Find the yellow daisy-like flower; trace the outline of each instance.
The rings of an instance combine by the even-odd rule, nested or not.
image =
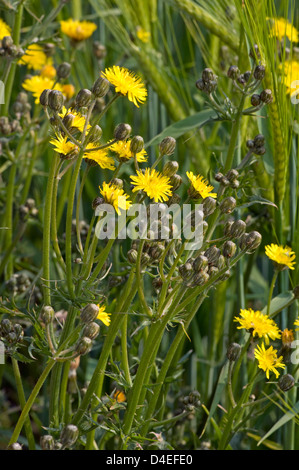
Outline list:
[[[131,202],[128,198],[130,197],[125,194],[124,190],[115,185],[109,183],[103,182],[103,186],[102,189],[99,185],[100,192],[104,199],[106,203],[112,205],[117,213],[117,214],[121,214],[121,210],[127,210],[131,206]]]
[[[273,371],[277,379],[280,373],[276,368],[282,368],[283,370],[286,366],[282,361],[283,357],[281,355],[278,359],[277,354],[277,350],[274,350],[272,345],[267,350],[263,342],[262,345],[255,348],[254,355],[258,362],[258,367],[266,372],[267,379],[269,379],[269,373]]]
[[[100,74],[109,81],[115,88],[116,92],[128,97],[129,101],[133,102],[135,106],[139,107],[138,102],[143,104],[146,100],[147,95],[147,91],[140,77],[138,77],[131,71],[126,68],[117,66],[114,66],[110,68],[106,68],[104,72]]]
[[[172,193],[170,181],[168,177],[161,174],[154,169],[147,168],[144,172],[140,171],[137,171],[137,175],[130,176],[132,183],[135,187],[132,192],[135,192],[141,190],[145,192],[148,196],[156,202],[160,202],[168,200]]]
[[[294,260],[296,255],[291,249],[291,248],[287,246],[283,247],[272,243],[272,244],[265,246],[265,252],[269,259],[273,261],[278,269],[282,270],[288,268],[293,270],[296,269],[292,266],[296,263]]]
[[[240,309],[240,317],[236,317],[233,319],[241,325],[236,328],[239,329],[245,329],[250,332],[251,332],[252,336],[257,336],[260,338],[264,338],[267,344],[269,344],[269,339],[274,340],[280,338],[280,331],[278,327],[274,321],[267,315],[262,314],[260,311],[255,311],[250,308],[248,309]]]
[[[29,45],[24,55],[20,58],[19,63],[19,64],[24,65],[25,65],[30,69],[32,69],[38,71],[42,70],[45,65],[52,65],[53,61],[51,57],[47,57],[41,45],[36,44],[32,44],[30,45]]]
[[[54,80],[46,77],[43,77],[39,75],[35,75],[25,80],[22,85],[24,89],[32,93],[35,98],[35,103],[39,103],[39,99],[42,92],[46,89],[53,89],[58,90],[62,92],[63,91],[61,85],[57,83],[54,87]]]
[[[123,391],[119,391],[119,390],[114,393],[113,398],[119,403],[125,402],[126,401],[126,397]]]
[[[71,19],[64,21],[60,21],[61,29],[62,32],[75,41],[81,41],[86,39],[90,37],[97,28],[97,26],[95,23],[87,21],[79,21]]]
[[[104,325],[109,326],[111,321],[110,318],[110,314],[106,312],[105,306],[100,306],[98,303],[99,311],[97,317],[97,319],[101,321]]]
[[[145,31],[142,27],[138,27],[136,33],[137,36],[139,40],[140,40],[144,43],[148,43],[150,39],[150,35],[151,36],[149,32]]]
[[[217,198],[217,193],[213,193],[212,190],[213,192],[214,187],[208,183],[208,182],[203,176],[199,175],[194,175],[191,171],[186,173],[187,176],[190,181],[192,186],[190,190],[189,189],[189,194],[191,198],[206,198],[208,197]]]
[[[119,141],[113,144],[109,147],[111,151],[112,151],[117,154],[118,161],[125,162],[129,160],[134,157],[134,155],[130,149],[131,140],[126,140],[128,141]],[[136,155],[137,161],[140,162],[146,162],[147,160],[147,154],[144,148],[138,153]]]
[[[287,37],[290,41],[294,42],[298,42],[299,38],[299,33],[297,29],[293,26],[294,25],[284,18],[266,18],[269,20],[270,24],[270,35],[271,37],[275,37],[280,41]]]
[[[294,326],[298,326],[299,327],[299,318],[294,321]],[[297,329],[296,327],[295,331],[298,331],[299,329],[298,327]]]
[[[75,89],[74,85],[70,84],[63,84],[62,86],[61,84],[63,94],[65,95],[67,100],[71,99],[74,95],[75,93]]]
[[[78,112],[73,109],[68,109],[65,107],[63,107],[61,113],[59,113],[59,115],[62,119],[66,116],[71,114],[73,117],[72,127],[76,128],[81,132],[83,132],[84,126],[85,126],[86,118],[83,116]],[[87,125],[87,130],[91,128],[90,124]]]
[[[291,95],[291,97],[295,96],[296,97],[297,96],[299,92],[299,88],[298,84],[299,80],[299,62],[295,60],[290,60],[280,64],[279,67],[280,71],[282,75],[282,81],[283,83],[286,87],[286,92]]]
[[[78,150],[78,148],[75,144],[68,140],[66,136],[58,135],[57,134],[56,139],[52,139],[50,142],[54,147],[55,151],[60,154],[67,155],[74,151],[74,150]]]
[[[84,158],[94,161],[102,168],[105,169],[113,170],[115,169],[115,165],[114,161],[112,157],[108,156],[108,150],[106,149],[99,149],[97,150],[91,151],[84,153]],[[93,143],[89,143],[86,147],[86,149],[90,150],[95,149],[99,146]]]
[[[6,36],[10,36],[11,34],[11,29],[9,25],[7,25],[0,17],[0,40],[1,40]]]
[[[44,65],[40,72],[40,75],[43,77],[49,78],[51,79],[56,77],[56,70],[54,66],[49,64],[45,65]]]

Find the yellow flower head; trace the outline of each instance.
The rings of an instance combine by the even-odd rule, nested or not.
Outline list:
[[[106,312],[105,306],[100,306],[98,303],[99,311],[97,317],[97,319],[101,321],[104,325],[109,326],[110,324],[110,314]]]
[[[70,99],[74,96],[75,92],[75,88],[74,85],[70,84],[62,84],[61,87],[62,87],[62,91],[68,101]]]
[[[278,359],[277,354],[277,350],[274,350],[272,345],[266,350],[263,342],[262,345],[255,348],[254,355],[258,362],[258,367],[266,372],[267,379],[269,379],[269,373],[273,371],[277,379],[280,373],[276,368],[282,368],[283,370],[286,366],[282,361],[283,357],[281,355]]]
[[[8,26],[0,17],[0,40],[1,40],[6,36],[10,36],[11,34],[11,30],[10,26]]]
[[[119,403],[121,403],[126,401],[126,397],[123,391],[120,391],[118,390],[114,393],[113,398]]]
[[[112,157],[108,156],[108,150],[106,149],[100,149],[92,151],[93,147],[95,150],[98,146],[96,145],[98,144],[90,143],[86,146],[86,149],[91,150],[91,151],[84,153],[84,158],[94,161],[102,168],[105,169],[113,170],[115,169],[115,165],[114,161]]]
[[[294,42],[298,42],[299,38],[299,33],[297,29],[287,20],[284,18],[268,18],[268,19],[270,23],[270,35],[271,37],[275,37],[280,41],[287,37],[290,41]]]
[[[262,314],[260,311],[255,311],[250,308],[248,309],[240,309],[240,317],[236,317],[233,319],[241,325],[236,328],[241,329],[245,329],[250,332],[251,332],[252,336],[257,336],[260,338],[264,338],[267,344],[269,344],[269,339],[274,340],[280,337],[280,332],[278,327],[274,321],[267,315]]]
[[[56,77],[56,70],[54,66],[49,64],[43,66],[40,72],[40,75],[43,77],[49,78],[51,79]]]
[[[293,330],[290,330],[286,328],[282,332],[282,344],[285,346],[290,346],[290,345],[294,340],[294,335]]]
[[[131,140],[126,140],[128,141],[119,141],[113,144],[109,147],[111,151],[112,151],[117,154],[117,157],[120,162],[125,162],[129,160],[134,157],[134,155],[130,149]],[[147,161],[147,154],[144,148],[139,153],[135,154],[138,162],[143,162]]]
[[[47,57],[41,45],[36,44],[32,44],[30,45],[29,45],[24,55],[20,58],[19,63],[19,64],[23,65],[27,65],[28,68],[31,69],[39,71],[43,69],[44,66],[48,65],[52,65],[52,58]]]
[[[137,36],[139,40],[140,40],[144,43],[148,43],[150,39],[150,35],[151,36],[149,32],[145,31],[142,27],[138,27],[136,33]]]
[[[25,80],[22,85],[24,89],[32,93],[35,98],[35,103],[39,103],[39,99],[42,92],[46,89],[53,89],[58,90],[62,92],[63,91],[61,85],[57,83],[54,87],[54,80],[46,77],[43,77],[39,75],[35,75]]]
[[[135,192],[141,190],[145,192],[148,196],[156,202],[160,202],[168,200],[172,193],[170,181],[168,177],[161,174],[154,169],[147,168],[144,172],[140,171],[137,171],[137,176],[130,176],[132,183],[135,187],[132,192]]]
[[[217,193],[212,192],[214,188],[208,182],[203,176],[199,175],[194,175],[191,171],[186,173],[187,176],[190,181],[192,186],[190,190],[189,189],[189,194],[191,198],[206,198],[208,197],[217,198]]]
[[[294,321],[294,326],[298,326],[299,327],[299,318]],[[297,329],[296,327],[295,331],[298,331],[299,329],[298,327]]]
[[[104,72],[103,71],[101,75],[109,81],[115,88],[116,92],[128,97],[129,101],[133,102],[137,107],[139,107],[138,103],[145,103],[147,95],[147,91],[143,83],[140,78],[136,76],[133,72],[124,67],[114,66],[110,68],[106,68]]]
[[[272,244],[265,246],[265,252],[269,259],[273,261],[278,269],[286,269],[288,268],[293,270],[296,269],[292,266],[295,264],[294,258],[295,260],[295,254],[290,247],[286,246],[285,247],[277,245],[272,243]]]
[[[121,214],[121,210],[128,210],[131,205],[131,201],[127,198],[129,198],[122,189],[117,186],[110,183],[103,182],[103,186],[102,189],[99,185],[100,192],[104,199],[106,203],[112,205],[117,213],[117,214]]]
[[[78,148],[75,144],[70,141],[68,141],[66,136],[58,135],[57,134],[56,139],[52,139],[50,142],[54,147],[54,149],[57,153],[65,155],[71,154],[70,153],[78,150]]]
[[[64,21],[60,21],[61,29],[62,32],[75,41],[81,41],[86,39],[90,37],[97,28],[97,26],[95,23],[86,21],[79,21],[71,19]]]
[[[291,94],[291,97],[295,96],[296,97],[299,92],[298,82],[299,80],[299,62],[296,60],[290,60],[280,64],[279,67],[280,71],[282,75],[282,81],[285,86],[286,86],[286,90],[287,94]]]

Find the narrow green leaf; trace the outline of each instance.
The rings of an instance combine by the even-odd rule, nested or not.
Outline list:
[[[285,413],[272,427],[264,436],[262,439],[260,439],[257,445],[259,445],[264,441],[272,434],[287,423],[288,422],[295,416],[299,413],[299,401],[298,401],[291,410]]]
[[[288,306],[295,300],[295,296],[293,292],[294,291],[287,291],[285,292],[280,294],[274,298],[272,300],[270,306],[270,316],[273,317],[281,311]],[[267,307],[266,305],[262,311],[263,315],[267,313]]]

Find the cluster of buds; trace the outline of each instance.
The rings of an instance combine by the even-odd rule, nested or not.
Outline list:
[[[19,209],[20,216],[23,220],[29,217],[29,216],[34,218],[37,217],[38,213],[38,210],[35,205],[35,200],[32,198],[28,198],[25,204],[21,205]]]
[[[1,116],[0,119],[0,133],[3,135],[9,135],[15,133],[20,133],[22,132],[22,128],[18,119],[9,120],[9,118],[5,116]]]
[[[271,104],[273,100],[273,95],[271,90],[269,89],[265,89],[259,94],[256,93],[251,96],[251,103],[253,107],[259,108],[264,104]]]
[[[24,333],[23,329],[21,325],[17,323],[13,323],[8,319],[3,319],[0,324],[0,336],[10,348],[15,346],[22,341],[23,337],[24,337]]]
[[[224,176],[221,172],[217,172],[215,175],[215,180],[219,182],[221,184],[226,187],[230,187],[233,189],[238,189],[240,185],[238,178],[239,178],[239,173],[237,169],[230,169]]]
[[[257,155],[264,155],[266,151],[265,144],[265,139],[263,135],[261,134],[259,134],[255,136],[253,140],[251,139],[247,140],[246,145],[250,152]]]
[[[100,327],[95,321],[97,318],[99,311],[99,307],[95,304],[91,303],[84,307],[81,312],[80,317],[83,324],[82,335],[78,341],[75,347],[76,352],[81,356],[86,354],[91,351],[92,345],[92,340],[96,338],[100,331]]]
[[[201,405],[200,397],[201,397],[199,392],[197,391],[193,391],[183,398],[182,402],[186,411],[188,411],[193,412],[195,408],[199,408]]]
[[[25,52],[24,51],[20,46],[15,45],[11,36],[5,36],[0,42],[0,56],[4,56],[14,58],[19,58],[23,56]]]
[[[31,285],[31,279],[24,273],[14,273],[8,281],[6,281],[6,289],[16,295],[23,293],[29,289]]]
[[[58,440],[55,440],[52,435],[48,434],[41,436],[40,441],[40,446],[42,450],[63,450],[67,448],[71,448],[76,442],[79,436],[79,431],[78,427],[72,424],[68,424],[63,428],[61,432]]]
[[[209,94],[213,93],[216,90],[217,86],[217,82],[218,78],[210,68],[205,68],[202,73],[202,77],[196,81],[196,86],[199,90]]]
[[[31,109],[31,105],[28,100],[28,94],[24,92],[20,92],[17,96],[16,99],[13,104],[13,110],[17,120],[20,120],[23,115],[27,119],[30,114]]]
[[[179,165],[177,161],[172,160],[165,163],[163,168],[162,170],[162,174],[166,176],[170,179],[170,183],[172,187],[172,191],[174,192],[175,191],[181,186],[182,182],[182,177],[177,173],[179,168]],[[170,205],[176,202],[176,203],[180,202],[178,200],[174,201],[174,194],[170,202],[168,200],[168,205]]]

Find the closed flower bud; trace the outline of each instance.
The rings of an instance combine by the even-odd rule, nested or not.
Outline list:
[[[214,177],[217,182],[221,182],[222,179],[224,175],[220,172],[217,172]]]
[[[222,255],[220,255],[217,263],[217,268],[220,270],[224,268],[226,264],[226,261],[224,256]]]
[[[24,332],[22,326],[19,324],[15,324],[14,327],[14,332],[16,335],[16,339],[17,341],[21,341],[24,336]]]
[[[295,385],[295,381],[293,376],[289,374],[285,374],[280,377],[278,381],[278,385],[281,390],[285,392],[289,390]]]
[[[245,243],[247,253],[253,253],[259,246],[261,242],[262,238],[261,234],[260,233],[256,231],[252,231],[246,236]]]
[[[119,178],[115,178],[111,179],[111,185],[116,186],[117,186],[117,187],[122,189],[123,187],[123,180]]]
[[[205,89],[205,83],[202,78],[201,78],[197,80],[195,84],[196,88],[201,91],[204,91]]]
[[[181,186],[182,182],[182,177],[178,174],[174,174],[170,179],[170,184],[172,187],[172,191],[174,191],[176,190]],[[177,195],[173,195],[174,198]]]
[[[110,86],[110,82],[105,78],[103,77],[99,77],[95,82],[93,85],[92,90],[92,92],[96,98],[103,98],[109,91]]]
[[[41,94],[39,100],[40,100],[40,104],[43,106],[48,106],[48,101],[49,93],[52,91],[49,89],[45,89]]]
[[[65,115],[62,121],[66,128],[69,129],[72,127],[75,117],[73,114],[69,113]]]
[[[164,175],[170,178],[176,174],[179,168],[179,165],[177,161],[168,161],[170,162],[166,162],[164,166],[162,171],[163,175]]]
[[[165,137],[161,142],[159,146],[160,155],[169,155],[173,154],[176,146],[176,141],[173,137],[169,136],[167,137]]]
[[[211,214],[215,211],[216,207],[216,201],[215,199],[211,197],[206,197],[208,198],[204,198],[202,202],[203,206],[203,212],[205,217],[209,216]]]
[[[224,243],[222,253],[223,251],[223,255],[225,258],[229,258],[233,257],[236,251],[236,247],[237,248],[235,243],[229,240]]]
[[[97,337],[100,331],[100,327],[97,323],[93,322],[86,324],[83,331],[83,335],[88,338],[93,339]]]
[[[208,224],[204,219],[202,222],[202,234],[204,237],[208,229]]]
[[[41,436],[40,441],[40,445],[42,450],[53,450],[54,448],[54,440],[53,436],[49,435],[43,435],[45,436]]]
[[[263,80],[263,79],[265,76],[265,67],[262,65],[257,65],[254,71],[254,78],[257,80]]]
[[[163,244],[159,243],[155,244],[150,248],[149,254],[150,256],[153,260],[158,260],[162,255],[165,249]]]
[[[114,131],[114,138],[119,141],[122,141],[128,139],[132,131],[132,129],[130,125],[125,123],[122,123],[117,126],[116,127]]]
[[[216,265],[218,261],[219,257],[221,253],[219,248],[216,247],[216,245],[213,245],[207,249],[204,254],[204,256],[206,256],[208,260],[208,263],[211,264]]]
[[[195,272],[198,272],[205,269],[208,265],[208,258],[205,256],[201,254],[196,258],[195,258],[192,264]]]
[[[236,361],[239,357],[241,352],[241,346],[237,343],[232,343],[228,346],[227,351],[227,353],[226,353],[228,360],[232,362]]]
[[[70,424],[63,428],[63,429],[60,435],[60,440],[63,447],[69,447],[73,445],[76,441],[78,439],[79,433],[77,426]]]
[[[143,150],[144,146],[144,139],[142,138],[143,137],[138,135],[133,137],[132,138],[130,145],[130,149],[133,154],[137,154]]]
[[[192,264],[187,262],[188,263],[182,264],[184,265],[179,266],[179,272],[183,280],[188,280],[193,273],[193,269]]]
[[[50,108],[51,109],[56,112],[60,112],[62,110],[64,102],[64,97],[62,93],[60,91],[56,90],[51,90],[48,96],[48,105]]]
[[[259,94],[253,94],[251,98],[251,102],[252,106],[256,107],[260,105],[261,103],[261,99]]]
[[[225,223],[224,228],[224,235],[225,237],[229,237],[231,236],[230,229],[231,231],[231,226],[232,226],[234,222],[231,220],[229,220]]]
[[[263,103],[268,104],[272,103],[273,99],[272,91],[270,89],[266,89],[262,91],[260,95],[261,100]]]
[[[215,91],[217,87],[217,80],[212,80],[205,83],[205,90],[204,90],[205,92],[210,94],[211,93]]]
[[[236,169],[232,169],[226,174],[226,178],[231,182],[235,180],[239,177],[239,173]]]
[[[13,344],[17,342],[17,336],[15,332],[13,331],[9,332],[6,336],[6,340],[10,343]]]
[[[218,267],[216,266],[210,266],[208,272],[209,277],[212,277],[216,275],[219,271]]]
[[[10,48],[13,44],[13,40],[11,36],[4,36],[2,39],[2,47],[5,49]]]
[[[7,449],[10,450],[18,450],[16,451],[22,450],[22,446],[18,443],[16,443],[18,442],[14,443],[8,446]]]
[[[250,148],[250,150],[255,148],[254,140],[250,139],[248,141],[247,139],[246,145],[249,150]]]
[[[79,340],[76,346],[76,352],[80,355],[84,355],[91,351],[92,345],[92,341],[91,339],[87,337],[84,337],[80,340]]]
[[[87,107],[89,104],[92,98],[92,94],[90,90],[88,89],[81,89],[78,93],[75,100],[76,107],[80,108],[83,107]]]
[[[213,71],[209,68],[205,68],[202,73],[202,78],[204,82],[208,82],[209,81],[214,80],[215,75],[214,75]]]
[[[195,273],[192,279],[192,286],[199,286],[203,285],[208,281],[210,276],[209,275],[208,273],[204,271],[200,271]]]
[[[227,74],[228,77],[234,80],[236,80],[240,74],[240,71],[238,67],[233,65],[231,66],[230,66],[228,71]]]
[[[255,154],[260,156],[265,154],[266,152],[266,148],[262,146],[263,147],[259,147],[255,148],[254,153]]]
[[[246,229],[246,224],[245,222],[241,220],[237,220],[232,223],[230,229],[230,236],[233,238],[239,238],[245,233]]]
[[[54,309],[50,306],[43,306],[41,310],[41,317],[42,321],[46,324],[49,324],[54,321],[55,315]]]
[[[62,62],[57,68],[57,76],[59,79],[63,79],[67,78],[70,74],[71,70],[71,65],[67,62]]]
[[[5,336],[11,332],[12,330],[13,332],[13,326],[10,320],[8,319],[3,319],[0,324],[0,330],[2,335]]]
[[[107,51],[105,46],[98,41],[94,41],[93,46],[93,52],[96,58],[100,60],[104,58],[106,55]]]
[[[261,134],[259,134],[255,136],[254,141],[255,147],[262,147],[265,143],[265,137]]]
[[[97,197],[93,200],[92,205],[92,209],[95,210],[96,208],[104,203],[104,199],[100,197]]]
[[[80,317],[83,323],[90,323],[94,321],[96,319],[99,312],[99,307],[95,304],[91,303],[84,307],[81,313]]]
[[[130,263],[134,265],[135,263],[136,265],[138,253],[137,250],[133,249],[132,249],[130,250],[129,250],[127,254],[127,258],[129,262]]]
[[[229,214],[230,213],[235,209],[236,205],[236,200],[232,197],[231,196],[222,200],[221,204],[220,205],[220,211],[223,213]]]
[[[145,266],[151,262],[151,258],[149,254],[147,253],[142,253],[141,259],[141,263],[144,267]]]
[[[251,76],[251,71],[246,71],[243,75],[244,79],[246,83],[248,82]]]

